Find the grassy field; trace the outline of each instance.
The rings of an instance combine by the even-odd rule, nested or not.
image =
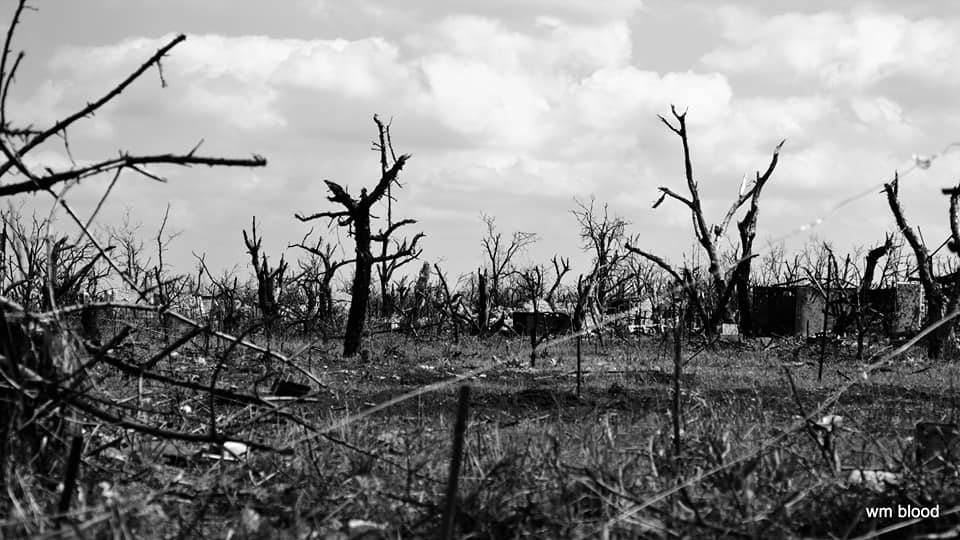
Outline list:
[[[205,434],[213,420],[218,431],[257,441],[284,452],[252,450],[238,459],[190,442],[164,443],[109,423],[87,424],[79,494],[66,527],[58,527],[48,509],[56,497],[58,477],[17,475],[7,481],[11,509],[3,523],[4,536],[171,538],[435,538],[443,513],[459,385],[470,384],[471,392],[456,515],[457,538],[504,538],[857,537],[906,520],[896,518],[899,506],[939,508],[940,515],[887,533],[890,538],[960,530],[960,488],[955,459],[940,470],[920,469],[914,460],[914,426],[919,421],[952,422],[956,419],[960,370],[956,364],[932,364],[908,351],[863,379],[861,363],[844,346],[828,347],[822,383],[817,381],[819,346],[795,340],[713,344],[684,343],[679,454],[673,431],[673,344],[659,336],[582,342],[582,391],[577,395],[575,340],[541,348],[534,368],[529,367],[529,344],[522,338],[418,340],[394,333],[371,338],[365,358],[342,359],[337,343],[315,344],[294,360],[320,380],[303,399],[244,404],[97,366],[92,377],[95,393],[129,418],[167,429]],[[309,382],[278,360],[237,349],[228,354],[212,345],[189,344],[157,365],[155,373],[252,396],[265,396],[278,378]],[[832,407],[814,416],[839,415],[843,420],[831,431],[793,428],[850,381],[855,382]],[[131,362],[147,358],[161,346],[148,338],[115,351]],[[857,469],[895,472],[897,485],[850,482]],[[309,344],[293,339],[277,345],[288,354]],[[893,517],[868,517],[871,507],[893,509]],[[470,372],[476,375],[461,382],[442,383]],[[392,407],[372,408],[402,396]]]

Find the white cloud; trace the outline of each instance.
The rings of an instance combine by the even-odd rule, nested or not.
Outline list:
[[[610,21],[627,19],[643,9],[643,0],[606,0],[602,2],[585,2],[581,0],[488,0],[482,3],[471,0],[406,0],[403,4],[386,0],[355,0],[349,4],[352,13],[394,22],[404,22],[411,18],[421,23],[427,22],[453,14],[473,14],[506,20],[524,22],[546,16],[579,23],[596,24]],[[313,16],[322,19],[337,17],[337,3],[326,0],[301,0],[300,4]]]
[[[768,77],[796,77],[813,80],[828,87],[856,89],[867,87],[894,76],[919,76],[931,81],[947,76],[954,84],[960,81],[960,72],[950,53],[960,45],[959,25],[954,21],[946,22],[935,19],[910,19],[900,14],[861,10],[844,13],[829,11],[812,14],[788,13],[766,17],[746,8],[728,6],[715,11],[727,44],[719,46],[701,58],[705,65],[728,72],[764,73]]]
[[[857,118],[862,122],[869,125],[876,125],[899,124],[903,121],[902,116],[902,109],[900,105],[882,96],[871,98],[857,98],[851,99],[850,105]]]
[[[917,115],[917,104],[880,86],[892,78],[939,86],[938,71],[955,70],[942,48],[954,43],[954,24],[872,12],[764,15],[740,8],[724,8],[717,19],[725,41],[713,45],[694,35],[687,45],[694,50],[719,45],[700,63],[680,61],[666,48],[657,69],[632,56],[644,27],[634,17],[640,2],[578,3],[541,1],[443,4],[421,0],[402,5],[360,0],[358,6],[326,2],[319,16],[350,28],[318,31],[316,40],[254,35],[192,35],[164,61],[165,90],[153,70],[95,118],[112,143],[140,152],[146,147],[189,149],[202,136],[205,154],[265,153],[271,165],[265,170],[179,169],[170,186],[192,179],[179,217],[194,230],[230,236],[231,251],[239,250],[238,226],[248,226],[250,214],[296,228],[291,213],[330,209],[322,179],[331,178],[356,191],[372,182],[379,170],[367,143],[376,136],[370,117],[374,111],[395,119],[394,143],[398,152],[413,152],[400,201],[401,215],[442,223],[446,237],[468,234],[464,221],[477,223],[474,207],[495,213],[518,208],[526,227],[540,227],[565,241],[576,237],[573,224],[544,224],[543,211],[562,212],[576,195],[627,206],[639,230],[671,226],[670,234],[656,235],[667,245],[689,229],[689,217],[678,209],[649,210],[659,184],[683,189],[681,141],[655,118],[658,113],[671,120],[670,105],[686,110],[695,169],[710,216],[717,220],[726,210],[743,174],[765,169],[776,142],[787,139],[775,177],[767,189],[764,231],[782,231],[787,208],[798,218],[874,182],[931,139],[913,141],[914,136],[948,133],[960,122],[948,113]],[[48,66],[50,82],[38,84],[23,115],[53,119],[103,93],[171,38],[127,39],[107,46],[62,48]],[[116,149],[94,140],[97,155],[110,155]],[[161,194],[151,194],[133,199],[148,205]],[[960,77],[948,75],[944,96]],[[135,180],[122,189],[141,189]],[[223,242],[207,240],[211,251]]]
[[[488,144],[514,146],[519,145],[523,146],[535,143],[538,136],[538,117],[549,110],[549,105],[544,97],[520,75],[500,72],[483,63],[454,58],[446,54],[423,59],[422,67],[427,83],[428,93],[417,100],[421,111],[435,114],[438,120],[452,130],[471,135],[482,135]]]
[[[621,129],[634,124],[639,120],[655,119],[653,115],[667,112],[671,103],[676,105],[681,110],[690,109],[697,122],[712,122],[725,115],[730,105],[732,90],[723,76],[717,74],[669,73],[662,75],[628,66],[620,69],[605,69],[597,71],[572,90],[572,100],[575,105],[577,117],[583,125],[593,129]]]

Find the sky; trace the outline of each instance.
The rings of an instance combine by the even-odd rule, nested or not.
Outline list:
[[[214,270],[247,264],[241,231],[256,215],[270,259],[299,257],[298,250],[286,248],[310,231],[350,247],[349,239],[323,222],[301,224],[293,216],[335,209],[322,180],[334,180],[356,193],[380,177],[372,114],[391,120],[395,150],[412,155],[402,174],[394,214],[419,221],[401,232],[425,232],[422,258],[456,276],[482,265],[483,212],[495,217],[499,230],[537,232],[539,239],[518,262],[547,263],[554,254],[572,257],[574,275],[590,271],[571,209],[591,197],[628,221],[639,246],[678,264],[694,243],[688,211],[674,200],[652,209],[660,185],[685,192],[680,140],[656,118],[670,115],[670,104],[686,110],[692,157],[708,221],[720,222],[745,176],[765,169],[776,144],[786,138],[779,165],[762,195],[757,246],[784,239],[792,250],[813,239],[829,240],[840,250],[879,244],[894,222],[879,188],[896,170],[905,171],[900,194],[908,216],[934,245],[948,234],[947,200],[939,189],[957,183],[960,160],[960,111],[955,105],[960,85],[960,6],[954,2],[699,1],[447,0],[291,0],[283,3],[242,0],[87,0],[83,2],[32,0],[14,39],[13,48],[27,52],[6,108],[13,124],[45,127],[103,94],[180,32],[188,36],[163,62],[163,79],[152,69],[107,107],[69,131],[70,155],[79,163],[130,153],[187,152],[201,141],[200,153],[233,157],[266,156],[266,169],[154,167],[167,184],[125,172],[97,217],[99,225],[118,225],[128,212],[150,245],[169,203],[168,231],[178,232],[165,257],[173,271],[192,272],[201,253]],[[89,179],[68,191],[67,200],[84,216],[91,213],[111,178]],[[29,154],[29,166],[57,170],[71,165],[61,141],[54,141]],[[48,213],[50,196],[24,196],[11,202]],[[945,151],[927,170],[912,167],[914,157]],[[839,202],[865,191],[869,193],[833,212]],[[8,22],[14,1],[0,3]],[[800,230],[821,217],[818,227]]]

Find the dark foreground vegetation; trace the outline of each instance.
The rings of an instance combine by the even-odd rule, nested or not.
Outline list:
[[[297,364],[318,378],[312,382],[277,359],[217,341],[192,340],[152,366],[149,378],[138,374],[137,367],[161,353],[158,324],[148,320],[90,369],[82,401],[68,394],[60,397],[82,409],[87,402],[114,416],[71,426],[81,443],[75,498],[67,512],[57,512],[67,471],[69,442],[47,431],[54,411],[32,410],[33,425],[20,425],[20,433],[36,431],[36,451],[5,467],[4,537],[32,536],[55,537],[414,538],[436,536],[444,508],[458,383],[472,387],[455,519],[457,536],[481,538],[613,537],[854,537],[901,523],[893,537],[954,530],[960,527],[960,485],[955,454],[926,465],[917,464],[915,424],[952,418],[957,408],[958,369],[907,354],[862,380],[864,365],[841,343],[832,351],[822,384],[816,382],[819,348],[794,339],[721,344],[693,356],[697,343],[683,343],[688,363],[679,382],[680,439],[673,434],[674,389],[673,342],[654,336],[582,341],[582,383],[578,398],[575,340],[541,348],[538,368],[529,368],[525,340],[512,338],[446,340],[387,335],[376,338],[366,359],[343,360],[336,343],[286,342],[281,350],[299,352]],[[940,518],[904,524],[905,519],[868,517],[867,508],[939,507]],[[310,388],[305,396],[278,398],[275,383],[296,379]],[[812,423],[797,423],[852,380],[857,382]],[[213,440],[249,441],[247,445],[211,444]],[[136,426],[150,426],[158,437]],[[476,374],[453,384],[452,378]]]

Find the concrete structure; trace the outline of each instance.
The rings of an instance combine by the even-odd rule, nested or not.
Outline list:
[[[564,313],[550,312],[537,312],[515,311],[512,315],[513,328],[518,334],[527,335],[535,328],[538,337],[547,333],[559,333],[569,330],[571,326],[571,320],[570,316]]]
[[[753,288],[753,302],[755,333],[761,336],[784,335],[798,335],[811,336],[823,331],[826,316],[826,328],[831,331],[844,326],[851,331],[855,329],[852,319],[857,291],[852,288],[832,288],[826,291],[810,285],[768,287],[758,286]],[[872,311],[869,317],[874,327],[878,325],[884,334],[893,336],[914,333],[919,330],[923,319],[922,290],[919,283],[898,283],[895,287],[869,290],[867,296],[867,304]],[[831,308],[827,314],[827,299],[824,292],[829,295]]]

